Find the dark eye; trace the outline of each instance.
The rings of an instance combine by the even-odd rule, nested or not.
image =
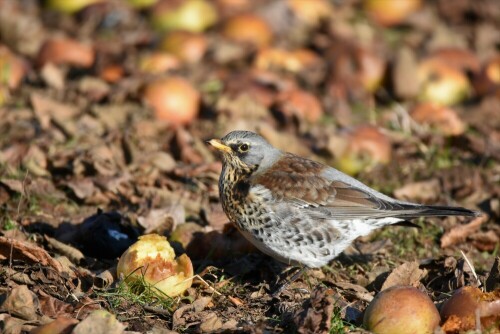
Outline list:
[[[247,144],[242,144],[239,146],[239,150],[240,152],[244,152],[248,151],[249,147],[249,145]]]

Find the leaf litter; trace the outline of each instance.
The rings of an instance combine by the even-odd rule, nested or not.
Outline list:
[[[165,32],[157,31],[149,17],[159,6],[138,10],[125,2],[103,1],[68,15],[46,3],[31,0],[22,2],[0,1],[0,47],[0,95],[0,328],[7,333],[162,333],[237,332],[362,333],[362,312],[377,293],[394,285],[411,285],[427,293],[437,305],[462,286],[476,286],[490,292],[499,290],[500,208],[500,156],[499,87],[493,74],[498,67],[497,9],[493,0],[485,0],[480,6],[468,0],[452,8],[444,1],[422,4],[422,9],[391,28],[366,13],[363,1],[332,2],[319,0],[321,10],[296,10],[294,1],[248,2],[213,1],[219,14],[219,25],[197,34],[209,45],[202,61],[193,64],[169,54],[170,63],[149,73],[141,70],[141,61],[158,49]],[[277,297],[271,297],[273,288],[285,279],[282,266],[258,252],[229,222],[219,203],[217,181],[222,165],[203,142],[237,128],[258,131],[275,146],[357,173],[357,178],[383,192],[405,200],[466,206],[486,213],[471,221],[454,217],[416,221],[420,228],[389,227],[357,240],[354,246],[324,269],[307,272]],[[192,259],[198,279],[180,298],[168,299],[138,282],[135,295],[116,274],[116,260],[141,234],[155,232],[169,237],[178,255],[185,253]],[[155,119],[156,110],[142,102],[144,86],[153,80],[176,74],[188,79],[202,96],[196,118],[182,127]],[[470,80],[473,90],[461,102],[442,108],[432,104],[432,115],[414,111],[426,97],[425,85],[440,83],[436,76],[423,83],[417,80],[422,62],[444,62]],[[225,37],[222,28],[228,18],[243,11],[260,14],[273,29],[274,41],[263,50],[250,41],[242,44]],[[84,58],[51,53],[55,35],[71,36],[71,51],[83,50]],[[375,129],[378,135],[364,137],[356,131],[363,128]],[[12,73],[21,73],[21,79],[7,78]],[[13,71],[15,64],[23,64],[23,71]],[[450,130],[449,125],[460,124],[460,131]],[[376,160],[380,150],[389,158]],[[346,148],[359,153],[345,156]],[[472,12],[477,22],[468,20]]]

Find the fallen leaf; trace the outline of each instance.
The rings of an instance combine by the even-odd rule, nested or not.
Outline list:
[[[45,235],[44,237],[48,244],[58,251],[60,253],[66,256],[73,262],[78,264],[82,260],[85,258],[85,257],[81,251],[74,247],[57,240],[57,239],[52,238]]]
[[[36,328],[29,333],[31,334],[70,334],[74,326],[79,322],[77,319],[65,317],[58,317],[53,321],[49,323]]]
[[[239,306],[244,305],[244,303],[241,299],[236,297],[228,296],[229,301],[234,305],[238,307]]]
[[[486,291],[489,292],[494,290],[500,287],[500,257],[498,256],[497,256],[488,275],[485,283]]]
[[[429,203],[436,200],[440,196],[441,190],[439,180],[435,178],[435,179],[417,182],[409,183],[398,189],[394,191],[394,195],[396,199],[402,200],[413,201],[421,203]]]
[[[222,321],[221,320],[217,315],[215,312],[211,312],[207,314],[202,318],[200,326],[200,330],[204,333],[212,333],[217,331],[221,329],[223,325]]]
[[[173,329],[177,328],[186,324],[186,319],[183,318],[184,313],[191,310],[195,310],[196,313],[203,311],[212,301],[212,297],[201,297],[196,300],[192,304],[183,306],[177,309],[174,313],[172,317],[172,324]]]
[[[481,251],[492,252],[497,248],[500,242],[500,237],[496,232],[492,230],[487,231],[483,232],[480,231],[475,233],[469,237],[473,244],[477,249]]]
[[[72,334],[104,333],[111,334],[119,334],[123,333],[126,326],[118,321],[115,316],[107,311],[103,310],[97,310],[92,312],[89,316],[78,324],[73,330]]]
[[[79,199],[85,199],[91,196],[96,192],[96,188],[93,181],[89,178],[85,178],[83,179],[74,179],[71,181],[67,183],[67,185],[74,193]]]
[[[38,319],[37,313],[39,308],[39,301],[36,295],[25,285],[21,285],[12,289],[5,300],[1,306],[2,310],[10,314],[21,318],[30,321]]]
[[[26,242],[0,236],[0,259],[10,259],[26,261],[30,263],[39,263],[45,266],[50,266],[58,272],[62,272],[62,268],[61,264],[50,256],[47,251],[36,245]]]
[[[309,333],[328,333],[331,326],[331,316],[332,318],[335,303],[333,295],[334,295],[333,291],[334,290],[319,286],[312,292],[311,298],[307,301],[305,303],[301,310],[295,314],[294,321],[297,326],[297,332],[302,334]]]
[[[146,216],[140,216],[137,220],[140,225],[145,229],[144,234],[152,234],[150,233],[164,234],[166,231],[168,235],[175,229],[177,225],[183,223],[185,220],[185,212],[184,207],[180,204],[176,203],[161,209],[154,209],[150,211]]]
[[[465,225],[459,225],[453,228],[449,231],[444,234],[441,238],[441,248],[446,248],[456,244],[458,244],[466,240],[468,236],[477,231],[483,223],[485,223],[489,218],[486,214],[481,216],[474,219],[469,223]]]
[[[51,318],[63,316],[70,317],[74,309],[74,307],[68,303],[62,301],[58,299],[47,294],[40,296],[40,310],[41,314],[47,316]]]
[[[4,314],[0,314],[0,321],[2,332],[4,334],[21,334],[21,333],[24,328],[23,328],[26,321],[12,316],[6,313],[2,313]]]
[[[400,285],[417,287],[421,284],[420,281],[427,275],[427,271],[419,268],[419,263],[415,261],[410,262],[406,262],[402,264],[393,270],[389,275],[383,284],[381,290],[384,290],[391,287]]]
[[[50,122],[53,120],[59,123],[66,123],[74,117],[78,113],[78,109],[72,106],[55,101],[48,97],[43,96],[37,93],[32,93],[30,97],[33,108],[35,115],[38,119],[42,128],[46,130],[50,128]]]
[[[63,71],[58,67],[52,63],[47,63],[41,68],[40,73],[41,77],[46,84],[56,89],[63,89],[65,85],[65,75]]]

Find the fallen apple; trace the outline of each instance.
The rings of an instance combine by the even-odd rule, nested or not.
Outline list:
[[[484,293],[478,288],[469,286],[465,286],[457,290],[443,305],[440,312],[443,322],[442,329],[447,333],[463,332],[476,329],[479,324],[486,334],[490,330],[498,329],[500,325],[500,290],[496,290],[488,293]]]
[[[366,329],[377,334],[399,334],[403,333],[422,334],[433,334],[440,321],[440,316],[435,306],[431,300],[427,295],[416,288],[409,286],[395,286],[382,291],[372,300],[365,311],[363,322]]]
[[[125,282],[131,283],[141,277],[147,282],[166,295],[172,297],[182,294],[187,289],[192,285],[193,267],[190,258],[184,254],[175,259],[175,252],[165,237],[155,234],[150,234],[139,237],[139,240],[125,251],[120,258],[117,267],[117,273],[119,277],[125,278]]]

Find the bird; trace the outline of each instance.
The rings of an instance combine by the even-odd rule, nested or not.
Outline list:
[[[479,212],[460,207],[424,205],[397,200],[381,193],[332,167],[294,154],[285,152],[274,147],[261,136],[256,133],[248,131],[232,131],[220,139],[212,139],[206,142],[222,154],[222,168],[219,180],[219,195],[224,212],[245,238],[264,253],[285,264],[305,268],[318,268],[328,264],[350,245],[354,240],[386,225],[403,224],[414,218],[440,216],[479,216]]]

